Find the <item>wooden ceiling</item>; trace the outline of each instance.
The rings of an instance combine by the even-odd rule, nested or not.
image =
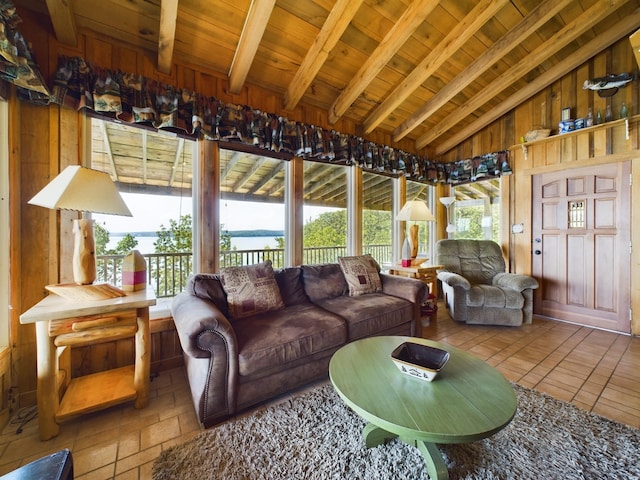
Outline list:
[[[73,45],[78,41],[78,32],[87,29],[151,52],[159,71],[169,72],[176,62],[198,66],[228,75],[230,90],[238,93],[246,83],[260,85],[280,94],[285,99],[283,108],[289,111],[301,102],[324,109],[331,123],[345,116],[356,123],[365,137],[376,128],[392,135],[393,140],[410,139],[418,153],[443,154],[601,50],[607,40],[623,38],[640,25],[630,25],[632,15],[640,6],[637,0],[208,0],[15,0],[16,5],[49,15],[57,40]]]

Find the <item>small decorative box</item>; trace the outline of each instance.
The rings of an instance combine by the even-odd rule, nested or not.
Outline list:
[[[134,250],[124,257],[122,268],[122,290],[127,291],[136,291],[145,289],[147,284],[146,271],[146,262],[142,254],[138,250]]]
[[[448,361],[450,356],[449,352],[441,349],[411,342],[404,342],[394,349],[391,355],[392,359],[400,371],[410,376],[431,382],[443,368]]]

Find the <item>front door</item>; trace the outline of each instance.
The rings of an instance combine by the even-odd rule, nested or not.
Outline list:
[[[533,257],[532,272],[542,285],[536,291],[534,313],[590,326],[626,333],[630,333],[630,162],[622,162],[537,175],[533,177]]]

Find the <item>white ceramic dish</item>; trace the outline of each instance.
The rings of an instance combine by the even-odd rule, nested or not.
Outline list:
[[[449,352],[438,348],[411,342],[404,342],[395,348],[391,355],[392,360],[401,372],[413,377],[430,382],[433,381],[448,361],[450,356]]]

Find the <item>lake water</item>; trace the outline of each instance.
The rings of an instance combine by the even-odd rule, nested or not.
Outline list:
[[[232,248],[239,250],[259,250],[263,249],[267,246],[271,248],[277,248],[277,244],[275,237],[269,236],[263,237],[231,237],[231,242]],[[157,239],[157,237],[136,237],[138,244],[136,248],[140,253],[145,254],[155,253],[154,243]],[[123,237],[119,236],[110,235],[110,241],[106,248],[115,248],[117,244]]]

